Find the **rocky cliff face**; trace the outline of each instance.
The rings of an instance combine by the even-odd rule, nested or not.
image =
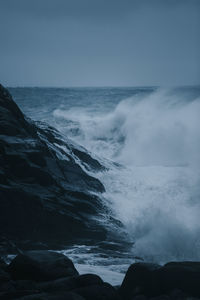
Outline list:
[[[106,231],[97,220],[100,215],[103,211],[103,207],[97,194],[103,192],[104,188],[99,180],[87,174],[79,163],[81,161],[85,168],[98,171],[103,169],[100,163],[94,159],[83,149],[74,145],[69,141],[64,141],[57,130],[42,123],[36,123],[26,118],[12,99],[11,95],[4,87],[0,85],[0,235],[10,239],[29,240],[48,242],[60,242],[65,243],[75,238],[84,238],[101,239],[105,238]]]

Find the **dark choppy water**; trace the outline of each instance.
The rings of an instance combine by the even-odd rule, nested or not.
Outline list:
[[[64,134],[82,145],[105,164],[109,166],[109,171],[95,174],[105,185],[106,191],[103,197],[110,208],[111,214],[122,222],[128,235],[128,242],[134,242],[132,249],[127,253],[122,253],[115,250],[111,252],[102,252],[93,246],[75,246],[65,251],[75,262],[81,272],[92,271],[100,274],[105,279],[115,284],[120,283],[123,277],[123,273],[134,259],[135,255],[142,257],[146,260],[163,263],[170,260],[200,260],[200,161],[200,87],[185,87],[172,89],[150,88],[9,88],[17,103],[26,115],[36,120],[44,121],[57,128]],[[123,167],[118,166],[111,162],[116,162]]]

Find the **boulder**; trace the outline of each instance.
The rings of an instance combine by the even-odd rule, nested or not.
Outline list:
[[[200,297],[200,262],[189,262],[171,262],[166,264],[162,267],[158,265],[146,263],[140,263],[132,264],[129,268],[126,274],[121,286],[119,290],[120,295],[125,299],[129,300],[140,294],[150,297],[158,297],[154,299],[171,299],[180,299],[179,295],[192,296],[196,297]],[[173,291],[179,291],[176,293]]]
[[[54,293],[58,291],[61,292],[71,292],[77,294],[87,300],[107,300],[105,299],[112,300],[119,300],[121,299],[117,292],[117,290],[113,288],[110,284],[103,282],[101,278],[94,274],[86,274],[80,275],[75,277],[63,278],[52,281],[37,283],[37,287],[41,292],[46,293]]]
[[[159,270],[161,266],[156,264],[146,263],[135,263],[130,266],[126,274],[121,286],[119,290],[120,295],[125,299],[131,299],[138,294],[149,295],[154,295],[157,289],[157,285],[153,275],[154,270]]]
[[[9,265],[8,269],[13,279],[18,280],[25,280],[44,281],[53,280],[59,278],[78,275],[78,271],[75,268],[71,260],[65,256],[59,253],[48,251],[42,250],[40,251],[28,251],[23,254],[19,254]]]
[[[171,300],[173,299],[173,300],[177,300],[179,299],[174,299],[167,295],[161,295],[159,296],[158,296],[150,298],[150,300]],[[185,298],[180,298],[179,300],[182,300]],[[192,300],[191,298],[190,300]]]
[[[3,269],[0,267],[0,284],[5,281],[8,281],[10,278],[9,274]]]
[[[1,269],[6,269],[7,265],[5,261],[4,262],[3,258],[0,257],[0,269],[3,268]]]
[[[147,300],[147,297],[143,295],[138,295],[133,298],[131,299],[134,300]]]
[[[54,292],[59,290],[60,291],[70,291],[78,288],[87,287],[93,285],[102,285],[103,283],[102,279],[98,276],[94,274],[83,274],[85,275],[81,275],[74,277],[62,278],[52,281],[51,281],[40,283],[37,286],[38,289],[45,292]]]
[[[37,285],[35,281],[31,280],[17,280],[14,282],[16,290],[38,290],[37,287]]]
[[[85,300],[79,295],[74,293],[68,292],[59,292],[51,294],[46,293],[42,293],[38,294],[30,295],[18,298],[20,300]]]
[[[180,290],[176,288],[177,289],[174,289],[169,293],[170,299],[177,300],[187,299],[188,297],[188,294],[183,292],[183,291]],[[190,300],[192,300],[192,297],[190,297],[189,296]]]
[[[86,300],[121,300],[121,298],[116,290],[111,285],[107,283],[103,283],[102,285],[93,285],[82,287],[83,288],[74,289],[73,292],[80,295]]]
[[[0,292],[0,300],[8,300],[21,299],[21,296],[23,299],[23,297],[28,295],[33,294],[33,298],[31,299],[35,299],[34,296],[35,294],[37,294],[38,294],[38,291],[35,291],[35,293],[31,290],[32,291],[26,290],[19,291],[17,290],[13,291],[8,289],[8,290],[4,292]],[[36,298],[39,299],[41,298]]]
[[[165,294],[173,290],[174,289],[178,289],[192,296],[195,296],[200,297],[200,262],[194,262],[186,261],[184,262],[171,262],[166,264],[161,268],[155,272],[155,275],[156,281],[159,287],[160,293],[165,293]]]

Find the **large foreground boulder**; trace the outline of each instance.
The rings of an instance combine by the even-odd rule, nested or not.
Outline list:
[[[108,283],[104,282],[100,277],[94,274],[89,274],[79,275],[70,259],[61,254],[50,251],[29,251],[18,255],[5,269],[3,266],[3,271],[0,283],[0,299],[4,300],[8,299],[12,300],[16,299],[21,300],[80,300],[171,300],[196,300],[200,299],[200,276],[199,272],[200,262],[172,262],[163,266],[147,263],[137,263],[130,266],[127,272],[120,288],[114,287]]]
[[[22,300],[85,300],[84,298],[77,294],[70,292],[60,292],[58,291],[54,293],[49,294],[47,293],[38,293],[30,294],[30,291],[17,291],[15,292],[10,292],[0,293],[0,300],[15,300],[13,299]]]
[[[11,275],[13,279],[18,280],[25,280],[44,281],[56,279],[64,277],[74,276],[79,275],[73,264],[71,260],[65,256],[59,253],[48,251],[42,250],[44,251],[28,251],[23,254],[19,254],[11,263],[8,268]]]
[[[144,263],[135,263],[130,266],[126,274],[119,291],[121,296],[125,299],[131,299],[138,294],[149,295],[154,295],[157,291],[157,285],[155,281],[154,275],[154,271],[158,270],[161,266],[157,265],[158,264]]]
[[[149,297],[164,297],[164,295],[170,299],[188,299],[182,295],[187,295],[196,297],[200,297],[200,262],[170,262],[162,267],[158,265],[147,263],[136,263],[130,266],[126,274],[119,291],[121,296],[125,299],[134,299],[138,295],[143,295]],[[179,290],[177,298],[175,295],[175,290]]]
[[[46,293],[55,293],[56,291],[65,292],[72,292],[82,297],[87,300],[103,300],[107,299],[111,300],[117,300],[121,299],[117,292],[115,288],[113,288],[110,284],[106,283],[98,276],[94,274],[85,274],[83,275],[75,276],[71,277],[58,279],[53,281],[43,282],[37,285],[38,289]]]
[[[89,274],[79,275],[74,266],[71,260],[62,254],[50,251],[28,251],[24,253],[17,255],[5,270],[5,274],[3,274],[3,281],[0,281],[0,299],[4,300],[8,299],[12,300],[16,299],[25,300],[72,300],[121,300],[117,290],[109,284],[105,282],[98,276],[94,274]]]
[[[82,288],[86,286],[101,285],[104,283],[102,279],[98,276],[94,274],[85,274],[83,275],[75,276],[63,278],[61,278],[54,280],[39,283],[37,286],[40,291],[47,292],[64,291],[70,291],[75,289]]]
[[[160,291],[160,292],[165,293],[176,288],[191,295],[200,297],[200,262],[194,262],[186,261],[184,262],[171,262],[166,264],[156,272],[155,273],[156,280],[158,284]]]
[[[103,283],[102,285],[94,285],[82,287],[74,290],[73,289],[74,293],[78,294],[84,298],[86,300],[121,300],[121,299],[114,287],[107,283]]]

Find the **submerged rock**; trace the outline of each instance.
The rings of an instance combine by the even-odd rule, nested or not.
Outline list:
[[[0,163],[1,167],[0,172],[0,237],[3,236],[10,240],[30,240],[38,242],[64,244],[76,239],[84,238],[96,240],[104,240],[106,235],[106,230],[102,224],[98,221],[104,209],[100,199],[96,194],[104,191],[104,187],[98,179],[88,174],[81,165],[80,162],[85,166],[85,169],[96,171],[105,170],[97,160],[92,158],[83,148],[73,145],[68,139],[64,140],[57,130],[45,124],[40,123],[36,123],[26,118],[15,103],[7,90],[0,85]]]

